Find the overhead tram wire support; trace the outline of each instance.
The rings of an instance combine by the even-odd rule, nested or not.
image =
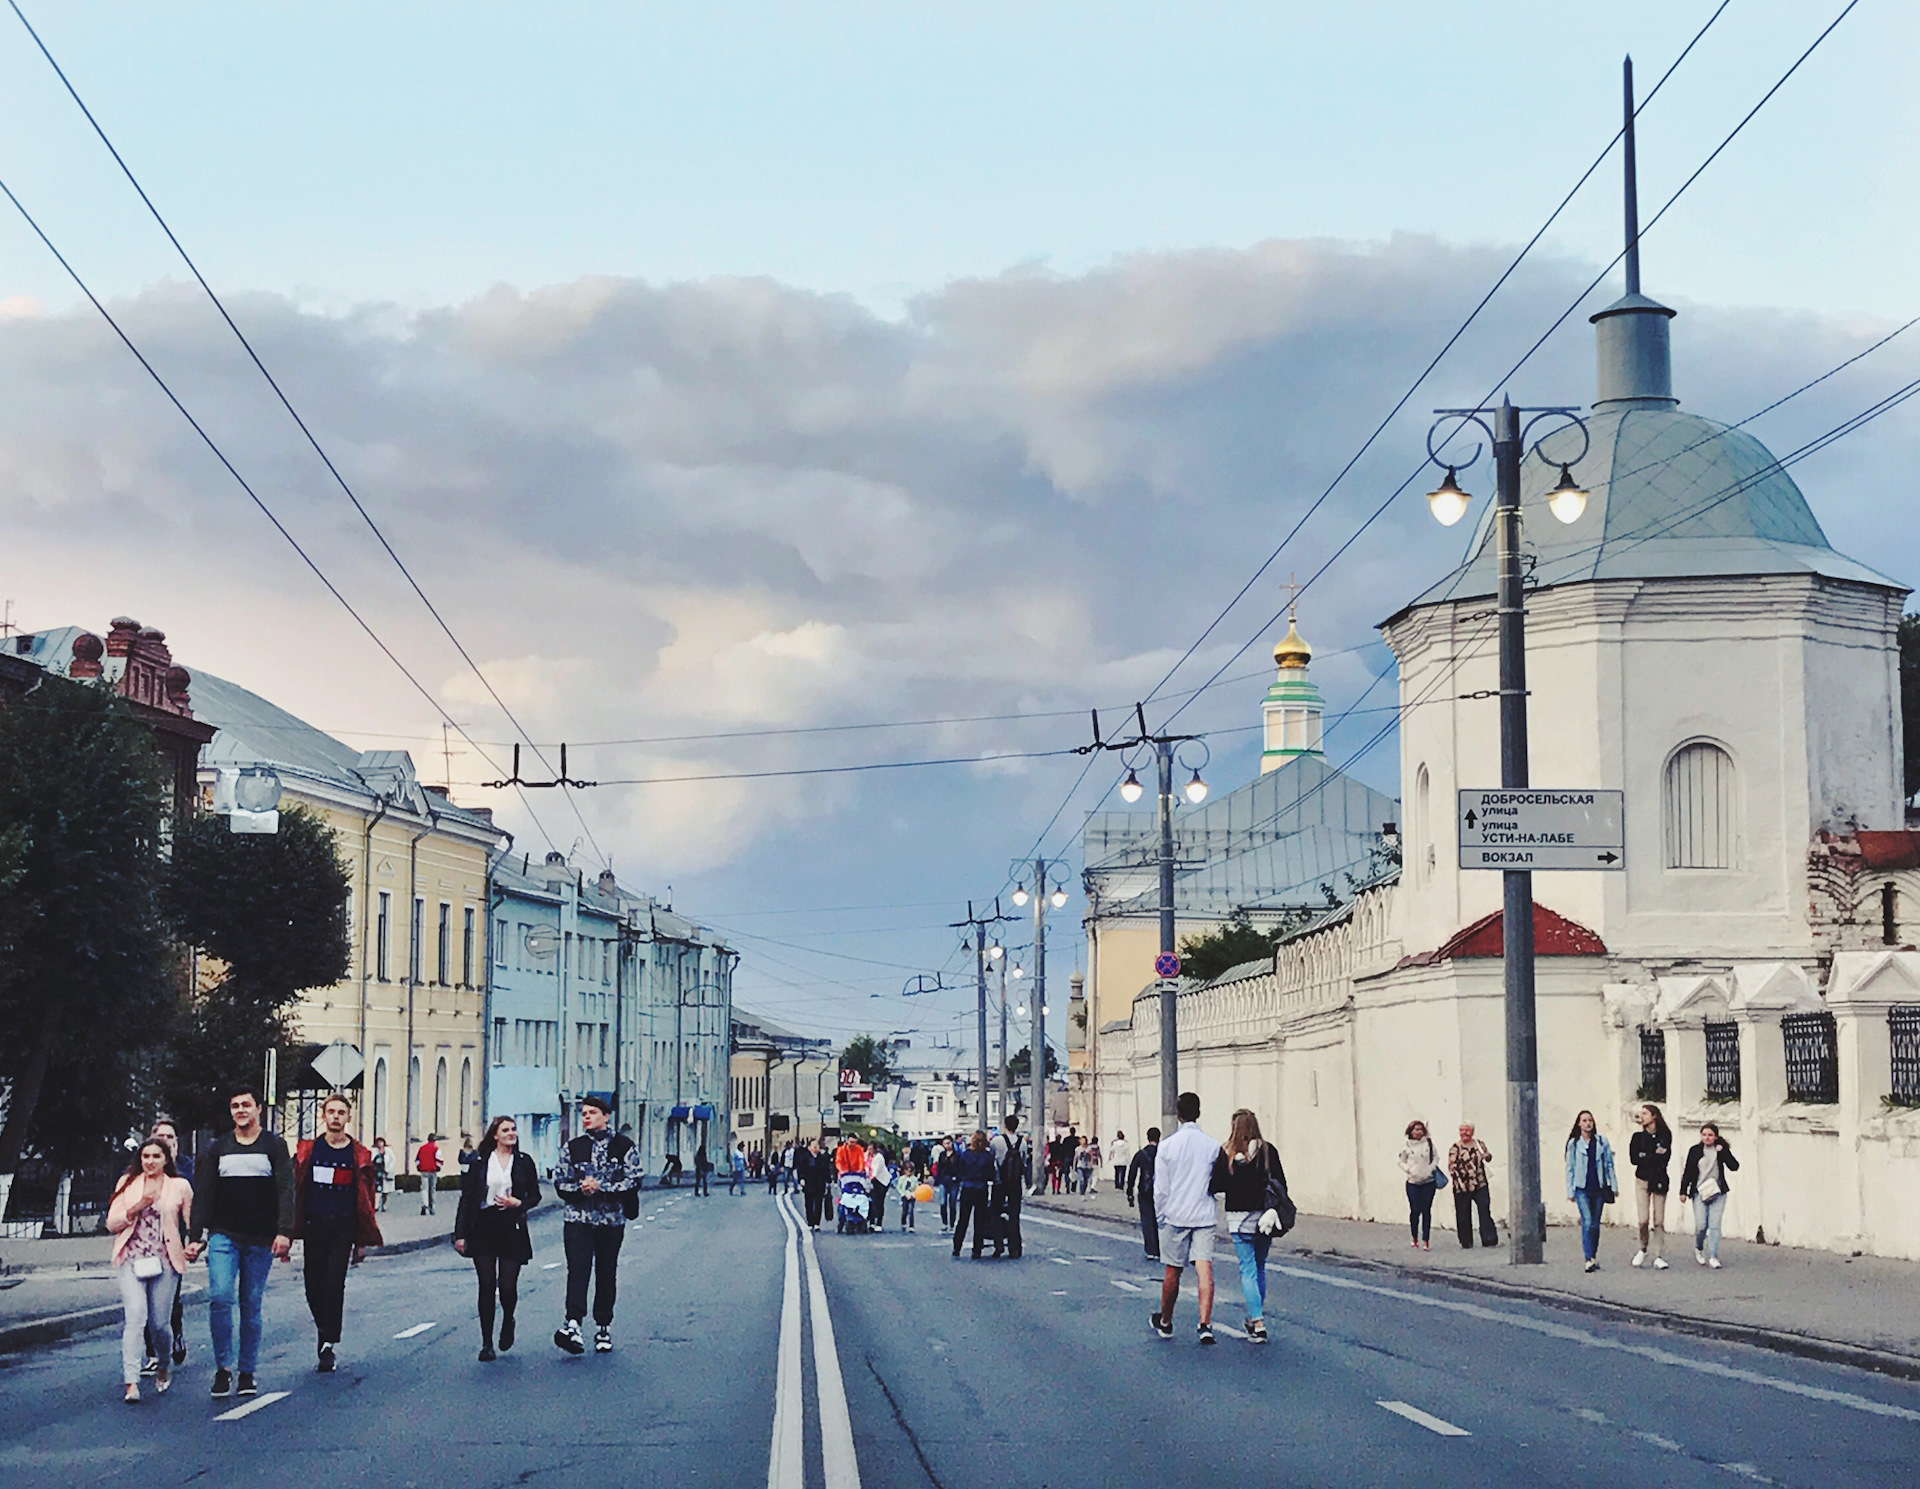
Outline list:
[[[529,789],[572,788],[594,788],[600,784],[596,781],[578,779],[569,777],[567,759],[567,746],[564,742],[559,745],[560,767],[557,778],[546,780],[525,780],[520,775],[520,745],[516,742],[512,747],[512,772],[509,778],[480,783],[484,787],[490,789],[521,788]]]
[[[1001,913],[997,895],[991,915],[976,914],[971,899],[968,903],[966,919],[950,924],[950,928],[967,931],[961,949],[973,951],[976,964],[978,1065],[979,1084],[976,1105],[977,1130],[987,1133],[986,1106],[989,1077],[987,1030],[986,964],[988,960],[998,961],[1004,956],[1004,948],[996,941],[990,947],[987,941],[987,927],[1013,919]]]
[[[1159,986],[1159,1052],[1162,1128],[1169,1133],[1177,1129],[1178,1073],[1177,979],[1180,965],[1175,946],[1173,811],[1173,773],[1179,746],[1195,742],[1207,749],[1202,735],[1148,731],[1142,703],[1136,703],[1136,734],[1126,739],[1102,739],[1097,710],[1092,713],[1093,741],[1075,752],[1089,755],[1101,751],[1129,753],[1151,748],[1157,764],[1159,829],[1159,954],[1154,965]],[[1210,754],[1192,767],[1192,776],[1183,789],[1190,804],[1199,805],[1209,789],[1199,773]],[[1131,763],[1119,791],[1128,804],[1138,800],[1144,790]]]
[[[1046,910],[1064,908],[1069,899],[1063,881],[1049,886],[1050,874],[1060,866],[1037,854],[1032,861],[1033,886],[1033,984],[1029,994],[1029,1043],[1031,1099],[1029,1122],[1032,1159],[1029,1182],[1035,1195],[1041,1194],[1046,1179],[1042,1154],[1047,1122],[1045,1072],[1046,1046]],[[1029,893],[1021,881],[1012,896],[1018,908]],[[1014,872],[1019,873],[1025,865],[1016,865]]]

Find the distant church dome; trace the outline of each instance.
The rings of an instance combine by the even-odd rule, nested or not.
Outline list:
[[[1282,669],[1304,668],[1309,664],[1312,654],[1311,647],[1300,635],[1294,620],[1290,615],[1288,632],[1276,645],[1273,652],[1274,662]]]

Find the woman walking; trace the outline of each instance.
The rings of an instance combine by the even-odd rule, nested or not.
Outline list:
[[[960,1192],[959,1155],[954,1139],[950,1137],[943,1137],[934,1160],[934,1177],[941,1194],[941,1222],[943,1235],[949,1234],[957,1218]]]
[[[958,1258],[969,1220],[973,1219],[972,1259],[981,1259],[988,1219],[990,1187],[994,1179],[995,1167],[986,1132],[976,1131],[968,1140],[967,1150],[959,1155],[955,1165],[960,1183],[958,1203],[952,1241],[952,1256]]]
[[[1720,1269],[1719,1250],[1723,1212],[1730,1187],[1727,1173],[1738,1170],[1739,1163],[1721,1136],[1716,1123],[1707,1122],[1700,1127],[1700,1141],[1690,1148],[1684,1164],[1680,1193],[1693,1204],[1696,1262],[1714,1269]]]
[[[1438,1157],[1426,1124],[1417,1118],[1405,1128],[1405,1141],[1397,1157],[1405,1181],[1413,1248],[1430,1250],[1431,1211],[1439,1183]]]
[[[155,1389],[163,1395],[171,1387],[172,1309],[186,1264],[185,1227],[192,1200],[192,1189],[178,1174],[170,1147],[158,1138],[146,1140],[112,1193],[106,1228],[116,1237],[111,1254],[124,1309],[121,1351],[125,1402],[132,1404],[141,1400],[138,1383],[149,1336],[155,1342]]]
[[[1097,1192],[1098,1180],[1103,1164],[1103,1152],[1097,1137],[1091,1137],[1084,1151],[1086,1163],[1083,1193]]]
[[[1669,1170],[1673,1137],[1658,1106],[1646,1103],[1638,1110],[1639,1129],[1630,1139],[1629,1158],[1634,1170],[1638,1224],[1638,1249],[1630,1264],[1637,1269],[1647,1263],[1650,1255],[1652,1268],[1663,1271],[1669,1267],[1664,1258],[1665,1208],[1670,1185]]]
[[[1566,1144],[1566,1173],[1568,1197],[1575,1202],[1580,1218],[1584,1271],[1590,1273],[1599,1271],[1597,1253],[1602,1216],[1605,1205],[1614,1202],[1617,1193],[1613,1152],[1606,1138],[1598,1133],[1596,1121],[1591,1111],[1583,1110],[1578,1113]]]
[[[1263,1140],[1257,1118],[1251,1110],[1241,1108],[1232,1114],[1230,1136],[1216,1159],[1210,1189],[1219,1195],[1239,1266],[1246,1313],[1245,1331],[1250,1343],[1266,1344],[1268,1337],[1263,1315],[1267,1287],[1266,1266],[1273,1234],[1261,1225],[1268,1208],[1269,1184],[1285,1189],[1285,1176],[1276,1151]]]
[[[516,1124],[511,1116],[494,1118],[463,1175],[461,1195],[456,1214],[453,1243],[456,1251],[473,1262],[478,1281],[478,1314],[483,1344],[477,1357],[482,1363],[495,1360],[496,1297],[500,1308],[499,1350],[510,1350],[514,1344],[518,1275],[532,1255],[526,1215],[542,1200],[537,1170],[532,1158],[518,1149]]]

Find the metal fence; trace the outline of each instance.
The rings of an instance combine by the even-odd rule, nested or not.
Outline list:
[[[1891,1008],[1888,1014],[1891,1061],[1891,1082],[1889,1096],[1891,1104],[1899,1106],[1920,1106],[1920,1005],[1903,1005]]]
[[[1737,1101],[1741,1094],[1738,1024],[1731,1021],[1705,1023],[1704,1027],[1706,1051],[1706,1099],[1710,1101]]]
[[[1664,1030],[1642,1026],[1639,1030],[1640,1077],[1637,1095],[1642,1101],[1663,1102],[1667,1100],[1667,1073],[1665,1035]]]
[[[1781,1030],[1785,1048],[1787,1101],[1821,1104],[1836,1103],[1839,1098],[1839,1077],[1835,1020],[1829,1012],[1787,1015],[1782,1019]]]

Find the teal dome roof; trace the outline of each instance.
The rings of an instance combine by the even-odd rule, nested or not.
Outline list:
[[[1619,404],[1585,416],[1592,445],[1571,469],[1591,497],[1581,518],[1562,525],[1546,508],[1545,497],[1559,479],[1559,470],[1530,453],[1522,467],[1523,550],[1533,558],[1532,584],[1541,587],[1591,580],[1806,573],[1905,591],[1906,587],[1834,551],[1795,482],[1756,438],[1743,432],[1647,398]],[[1487,502],[1468,560],[1412,603],[1416,605],[1494,594],[1496,582],[1491,502]],[[1572,460],[1582,447],[1579,431],[1568,428],[1547,436],[1542,451],[1555,461]]]

